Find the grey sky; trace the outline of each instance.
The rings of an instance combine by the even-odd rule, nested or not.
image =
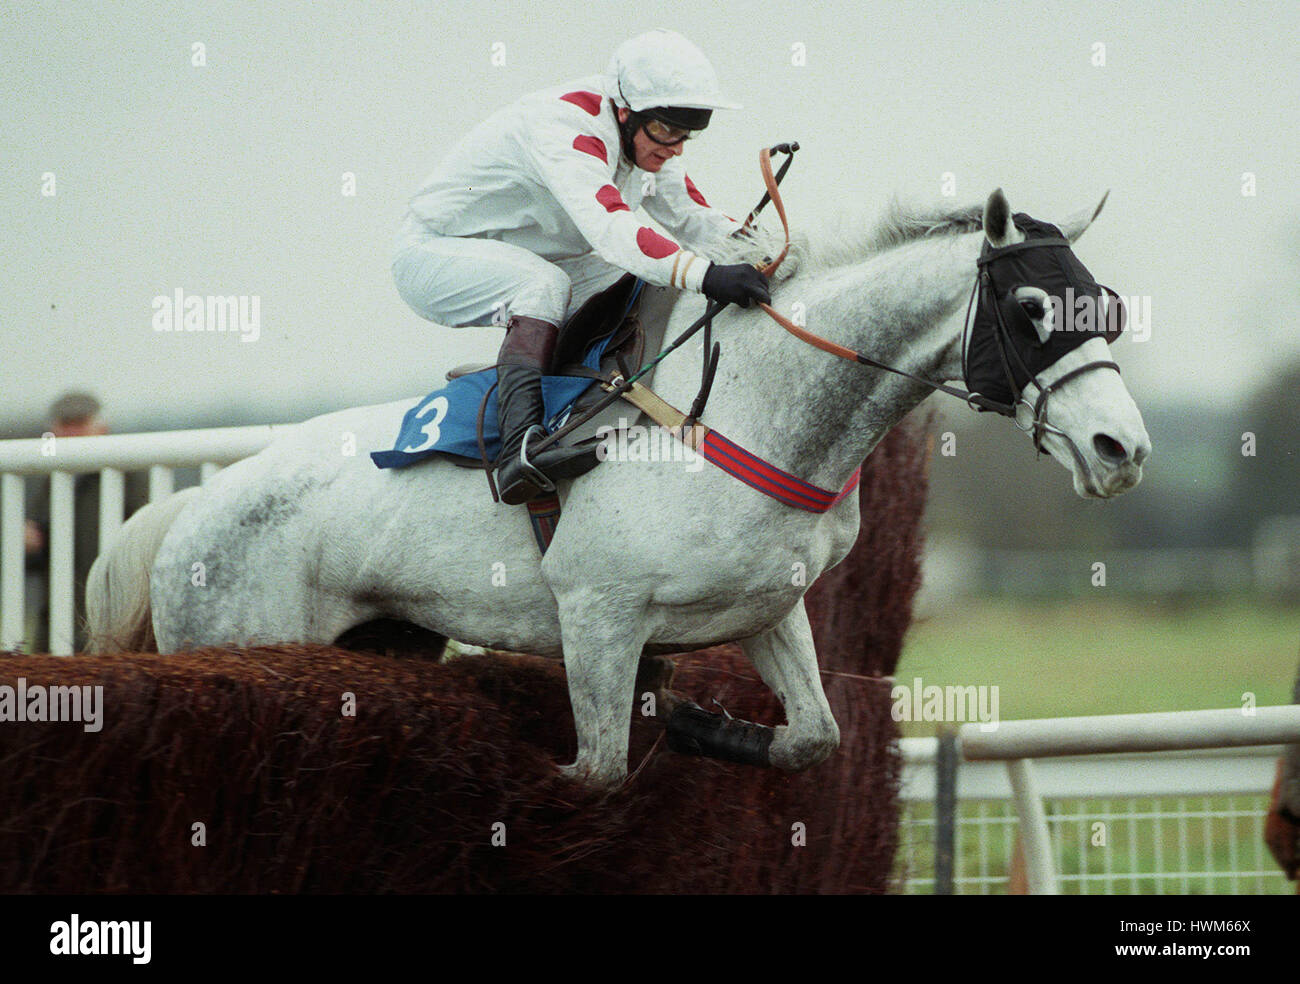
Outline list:
[[[246,407],[267,419],[301,419],[304,406],[335,408],[428,392],[448,365],[494,353],[499,329],[444,329],[419,320],[399,299],[388,272],[389,244],[407,199],[450,144],[492,110],[532,89],[601,70],[619,41],[654,26],[677,28],[705,49],[740,111],[716,113],[712,127],[686,152],[692,175],[710,201],[735,215],[750,207],[761,189],[754,161],[760,144],[795,138],[805,147],[783,189],[796,226],[848,209],[871,215],[889,195],[938,200],[943,172],[954,173],[959,203],[980,199],[1000,184],[1016,208],[1051,221],[1113,190],[1106,211],[1078,249],[1094,273],[1126,295],[1151,296],[1150,341],[1116,348],[1138,404],[1214,394],[1235,403],[1277,366],[1300,357],[1300,137],[1297,130],[1299,4],[1217,4],[792,4],[219,3],[34,4],[0,11],[4,244],[0,427],[37,422],[50,400],[69,385],[93,388],[117,419],[174,427]],[[154,332],[152,298],[185,292],[260,297],[261,337]],[[191,43],[205,44],[207,67],[191,66]],[[343,172],[356,174],[356,197],[341,195]],[[1242,172],[1254,172],[1258,194],[1242,196]],[[41,196],[43,173],[56,175],[57,195]],[[1104,68],[1092,65],[1094,41],[1106,44]],[[503,43],[506,65],[492,65],[493,43]],[[793,45],[806,47],[806,66],[792,65]]]

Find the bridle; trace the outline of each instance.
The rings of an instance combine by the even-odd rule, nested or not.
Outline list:
[[[997,248],[987,246],[977,261],[978,271],[976,284],[973,288],[963,331],[962,362],[963,378],[969,380],[968,356],[969,352],[968,333],[972,330],[971,309],[978,293],[980,308],[991,307],[995,317],[994,336],[1008,387],[1018,397],[1010,404],[988,401],[994,405],[985,407],[1011,419],[1017,428],[1031,436],[1037,453],[1043,453],[1042,440],[1044,434],[1051,434],[1064,440],[1081,466],[1085,463],[1073,439],[1063,431],[1051,424],[1047,416],[1049,397],[1070,380],[1096,369],[1111,369],[1120,374],[1120,368],[1112,359],[1094,360],[1067,372],[1049,384],[1043,384],[1035,373],[1027,366],[1019,348],[1014,342],[989,267],[1006,256],[1031,249],[1052,247],[1070,249],[1072,244],[1063,237],[1050,236],[1031,239]],[[1118,305],[1117,327],[1103,335],[1110,344],[1123,332],[1126,312],[1122,299],[1111,288],[1098,284],[1109,299],[1105,319],[1110,320],[1110,304]],[[1029,379],[1018,388],[1007,352],[1015,359],[1021,373]],[[1032,406],[1023,395],[1030,381],[1038,388],[1038,395]],[[1022,418],[1021,408],[1028,411],[1028,418]]]
[[[1030,250],[1057,247],[1072,248],[1068,240],[1058,235],[1032,238],[1000,248],[987,244],[977,261],[978,273],[968,302],[962,341],[962,379],[970,386],[968,358],[972,329],[982,310],[992,308],[993,320],[983,330],[991,330],[1010,392],[1016,396],[1009,402],[998,401],[973,389],[966,390],[934,381],[880,362],[804,330],[763,302],[758,305],[787,331],[811,345],[838,357],[903,376],[927,387],[963,400],[972,410],[993,412],[1011,419],[1018,429],[1032,436],[1036,452],[1045,453],[1041,442],[1048,433],[1064,440],[1082,471],[1087,472],[1087,463],[1073,439],[1048,419],[1048,399],[1068,382],[1094,369],[1112,369],[1119,373],[1119,366],[1111,360],[1095,360],[1071,370],[1047,385],[1027,365],[1013,337],[997,293],[990,267],[1008,256]],[[759,268],[770,277],[789,248],[789,224],[771,169],[768,149],[760,151],[760,166],[785,232],[786,248],[775,261]],[[1097,285],[1118,307],[1118,327],[1104,333],[1109,344],[1122,332],[1126,315],[1122,299],[1109,287]],[[1038,396],[1032,404],[1023,395],[1030,381],[1038,388]],[[1015,360],[1026,382],[1018,387],[1008,354]],[[1107,305],[1106,319],[1109,324],[1111,306]]]
[[[1072,438],[1051,423],[1047,415],[1049,397],[1069,381],[1093,369],[1109,368],[1119,372],[1118,364],[1108,360],[1095,360],[1068,372],[1048,385],[1043,385],[1021,356],[998,300],[990,266],[1011,255],[1040,248],[1071,246],[1055,227],[1047,227],[1057,234],[1035,237],[997,249],[987,243],[977,263],[978,274],[968,303],[962,341],[963,380],[971,387],[968,354],[973,338],[971,313],[977,296],[980,302],[975,321],[986,304],[993,312],[993,321],[982,330],[991,331],[1012,400],[1003,402],[979,392],[973,385],[969,390],[934,381],[886,364],[805,330],[764,302],[757,305],[788,332],[808,344],[837,357],[899,375],[929,388],[958,398],[973,410],[992,412],[1011,418],[1019,429],[1032,435],[1036,451],[1043,454],[1042,439],[1049,434],[1063,439],[1084,474],[1088,464]],[[548,447],[631,390],[641,378],[702,328],[706,330],[705,354],[710,353],[706,332],[713,319],[726,303],[713,300],[703,315],[655,357],[634,372],[625,367],[611,380],[602,399],[540,441],[534,451]],[[783,228],[784,247],[775,259],[754,265],[769,278],[788,254],[790,243],[788,219],[778,186],[793,158],[789,155],[775,176],[769,159],[774,151],[792,155],[798,146],[797,142],[759,150],[760,166],[767,192],[742,225],[745,230],[768,201],[776,208]],[[688,415],[676,411],[683,434],[698,421],[716,366],[718,345],[714,344],[701,389]],[[1095,285],[1118,305],[1119,327],[1103,334],[1110,343],[1123,331],[1125,312],[1122,300],[1111,288]],[[1017,387],[1008,352],[1014,357],[1027,381]],[[1039,395],[1032,405],[1023,394],[1030,381],[1038,387]],[[1029,412],[1027,422],[1021,424],[1021,407]],[[480,438],[480,449],[486,465],[486,454]],[[480,422],[486,400],[480,408]],[[1025,215],[1027,223],[1037,223]]]

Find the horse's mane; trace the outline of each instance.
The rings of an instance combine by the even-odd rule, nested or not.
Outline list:
[[[904,203],[894,196],[887,203],[883,212],[872,223],[859,215],[838,214],[823,226],[799,235],[801,262],[805,267],[829,268],[858,262],[907,243],[926,237],[962,234],[982,229],[984,207],[981,203],[957,207],[924,203]]]
[[[956,235],[982,229],[984,205],[980,203],[957,207],[917,203],[904,203],[895,197],[888,201],[883,212],[873,220],[856,213],[837,213],[830,221],[814,224],[810,230],[792,230],[790,252],[776,279],[783,279],[798,270],[828,269],[859,262],[906,243],[932,236]],[[759,227],[758,243],[730,240],[724,248],[710,253],[710,258],[721,263],[754,262],[780,251],[782,238],[774,217],[768,217],[765,225]]]

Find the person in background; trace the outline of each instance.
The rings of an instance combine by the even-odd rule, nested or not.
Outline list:
[[[1300,744],[1290,744],[1279,759],[1275,784],[1272,791],[1271,802],[1265,825],[1265,842],[1288,879],[1295,880],[1300,873]],[[1300,704],[1300,671],[1298,673],[1293,694],[1293,701]]]
[[[85,585],[90,568],[98,554],[100,476],[94,472],[74,477],[74,650],[81,651],[85,646]],[[28,622],[29,652],[44,652],[49,650],[49,549],[50,489],[48,481],[43,481],[30,503],[24,533],[27,572],[40,582],[35,592],[40,601],[27,608],[37,616]],[[97,436],[109,433],[99,401],[87,392],[67,392],[56,400],[48,410],[47,431],[58,438]],[[147,502],[147,481],[142,474],[130,473],[125,482],[125,517]]]

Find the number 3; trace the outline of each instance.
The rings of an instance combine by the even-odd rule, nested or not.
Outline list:
[[[449,409],[449,403],[445,396],[439,395],[427,404],[422,404],[417,410],[413,419],[420,423],[419,432],[425,438],[416,445],[403,449],[408,452],[414,452],[424,450],[436,444],[441,435],[439,425],[445,418]],[[420,416],[427,410],[433,410],[432,418],[423,421]]]

